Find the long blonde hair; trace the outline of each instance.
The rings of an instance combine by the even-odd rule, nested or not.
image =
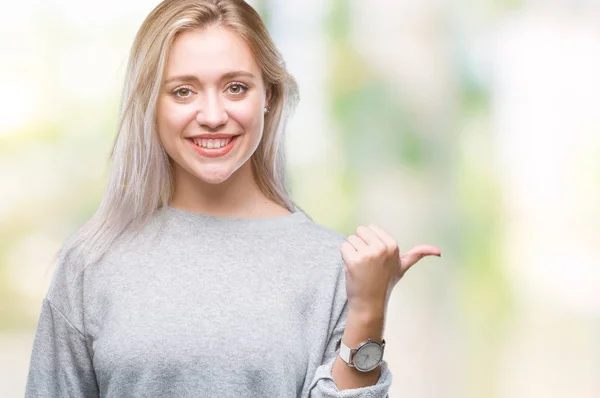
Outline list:
[[[237,34],[249,45],[262,71],[265,84],[271,91],[269,111],[265,117],[263,137],[251,160],[253,172],[260,190],[269,198],[291,211],[296,207],[301,210],[290,197],[285,154],[285,127],[298,101],[298,91],[296,81],[287,71],[283,60],[258,13],[243,0],[164,0],[147,16],[137,33],[130,52],[123,89],[116,137],[110,155],[110,170],[106,188],[99,207],[92,217],[66,241],[57,256],[74,256],[86,266],[96,263],[120,234],[127,229],[140,227],[160,208],[169,204],[174,188],[174,180],[168,156],[160,143],[156,129],[156,108],[169,49],[176,38],[184,30],[217,25],[227,27]]]

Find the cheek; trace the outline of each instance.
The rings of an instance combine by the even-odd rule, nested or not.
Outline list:
[[[193,109],[179,104],[173,104],[166,101],[158,105],[157,112],[157,124],[159,131],[159,135],[164,138],[167,138],[175,136],[180,136],[186,127],[194,117]]]
[[[247,132],[258,133],[262,132],[263,124],[263,113],[262,115],[260,104],[252,103],[248,103],[246,104],[238,104],[230,108],[230,116],[236,120]]]
[[[181,143],[179,138],[184,136],[184,132],[191,118],[193,119],[194,115],[188,108],[181,106],[173,106],[175,105],[164,102],[157,105],[157,121],[158,137],[163,147],[171,159],[179,159],[179,150]]]

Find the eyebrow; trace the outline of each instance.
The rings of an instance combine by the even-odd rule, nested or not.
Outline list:
[[[168,85],[169,84],[176,81],[187,82],[197,82],[199,81],[196,76],[190,75],[184,75],[180,76],[174,76],[167,79],[164,84]],[[251,78],[256,78],[252,73],[240,70],[228,72],[222,75],[221,80],[229,79],[231,78],[243,76]]]

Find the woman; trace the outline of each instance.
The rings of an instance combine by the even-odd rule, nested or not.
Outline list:
[[[295,83],[257,13],[242,0],[165,0],[150,13],[135,38],[127,69],[118,132],[111,155],[112,167],[103,201],[94,216],[65,243],[43,304],[33,347],[26,391],[26,397],[293,397],[354,397],[387,397],[392,377],[383,358],[383,316],[391,290],[404,272],[423,255],[440,253],[434,246],[421,246],[400,257],[396,243],[376,225],[362,226],[350,238],[314,223],[289,197],[284,154],[284,128],[298,97]],[[347,354],[361,343],[366,347],[351,359]]]

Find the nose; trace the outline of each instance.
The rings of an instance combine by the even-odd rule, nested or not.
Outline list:
[[[228,119],[228,115],[222,100],[218,94],[207,94],[200,102],[197,112],[196,119],[198,123],[202,126],[212,130],[217,129],[221,126],[225,125]]]

